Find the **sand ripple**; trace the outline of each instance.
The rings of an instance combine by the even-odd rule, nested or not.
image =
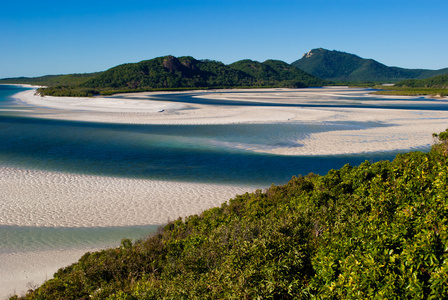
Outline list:
[[[204,210],[221,204],[234,196],[255,189],[247,186],[219,185],[215,184],[189,183],[106,177],[17,169],[6,167],[0,167],[0,225],[37,226],[66,227],[122,226],[155,224],[162,224],[177,218],[199,213]]]

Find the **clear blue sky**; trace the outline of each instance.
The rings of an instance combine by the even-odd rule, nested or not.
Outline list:
[[[305,0],[238,0],[192,0],[174,1],[168,0],[150,1],[131,0],[121,1],[72,0],[56,1],[5,1],[0,5],[0,77],[34,76],[102,71],[119,64],[139,61],[169,54],[176,56],[190,55],[198,59],[211,59],[229,63],[248,58],[255,60],[278,59],[290,63],[300,58],[305,52],[319,47],[353,53],[365,58],[372,58],[386,65],[413,68],[438,69],[448,67],[448,0]]]

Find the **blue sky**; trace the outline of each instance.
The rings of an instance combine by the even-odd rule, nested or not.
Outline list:
[[[176,56],[190,55],[198,59],[211,59],[229,63],[248,58],[255,60],[278,59],[290,63],[300,58],[305,52],[319,47],[353,53],[365,58],[372,58],[386,65],[413,68],[438,69],[448,67],[448,0],[335,0],[331,1],[315,0],[238,0],[225,0],[143,1],[137,0],[117,1],[73,0],[59,1],[6,1],[0,5],[0,78],[102,71],[119,64],[139,61],[169,54]]]

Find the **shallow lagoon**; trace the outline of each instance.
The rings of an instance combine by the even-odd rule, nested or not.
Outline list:
[[[359,155],[335,156],[286,156],[258,153],[248,150],[238,149],[237,145],[255,149],[296,146],[295,140],[316,132],[331,131],[333,127],[342,130],[354,130],[371,126],[382,126],[377,124],[355,122],[339,124],[304,125],[280,124],[185,125],[134,125],[65,121],[9,116],[2,116],[0,120],[0,126],[2,142],[0,146],[0,160],[4,166],[87,174],[176,181],[267,185],[284,183],[294,175],[312,172],[323,174],[332,168],[338,168],[346,163],[357,164],[365,160],[376,160],[393,157],[392,153],[379,153]]]
[[[108,176],[175,181],[251,185],[263,188],[273,184],[285,184],[292,176],[311,172],[323,174],[334,168],[339,168],[348,163],[356,165],[366,160],[373,161],[393,158],[397,152],[370,153],[351,155],[321,156],[287,156],[259,153],[251,149],[273,149],[277,147],[299,146],[296,141],[315,133],[336,130],[355,130],[383,126],[382,124],[370,122],[323,122],[317,125],[283,123],[267,124],[185,125],[134,125],[43,119],[36,115],[31,117],[24,112],[34,109],[14,101],[10,96],[22,90],[20,87],[0,86],[0,154],[0,165],[28,169]],[[52,228],[0,226],[0,237],[3,242],[0,252],[17,251],[31,251],[50,248],[61,249],[75,245],[82,247],[117,245],[122,237],[140,238],[154,231],[156,227],[98,228]],[[171,95],[158,96],[160,100],[219,105],[242,105],[239,101],[228,102],[217,100],[199,100],[194,93],[177,96]],[[348,98],[327,105],[343,107],[357,106],[356,99]],[[384,104],[381,108],[393,108],[414,109],[415,105],[395,104],[391,106]],[[441,101],[436,109],[448,109],[447,103]],[[252,102],[243,105],[263,106],[272,104]]]
[[[207,98],[207,94],[215,96],[220,92],[196,92],[177,94],[149,95],[147,99],[180,103],[232,106],[290,107],[312,108],[314,107],[343,108],[361,108],[384,109],[419,110],[435,110],[448,111],[448,100],[436,99],[427,99],[424,97],[404,97],[400,99],[384,96],[380,99],[374,95],[362,96],[364,97],[346,95],[339,97],[334,97],[330,100],[326,101],[321,101],[321,99],[312,100],[305,103],[287,103],[288,98],[283,95],[289,92],[280,90],[276,91],[278,98],[269,98],[273,102],[260,101],[260,99],[252,99],[252,101],[244,101],[233,99],[231,94],[240,95],[249,95],[248,99],[253,91],[244,91],[237,90],[233,91],[226,91],[224,95],[229,96],[229,99],[220,99],[219,97],[211,98]],[[132,96],[124,95],[112,96],[115,98],[133,99]],[[351,91],[376,91],[372,89],[351,89]],[[272,91],[265,92],[257,90],[256,94],[272,94]],[[135,99],[143,99],[142,95],[134,98]]]

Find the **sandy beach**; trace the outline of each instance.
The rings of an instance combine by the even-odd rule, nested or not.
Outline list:
[[[156,101],[155,96],[174,93],[150,93],[128,94],[114,97],[76,98],[42,97],[35,94],[35,90],[28,90],[15,95],[16,99],[26,107],[19,111],[28,116],[51,119],[134,124],[211,124],[268,123],[314,124],[329,123],[335,128],[341,122],[371,122],[382,126],[354,130],[335,130],[310,134],[305,139],[290,141],[299,145],[294,147],[280,145],[268,148],[258,145],[239,143],[227,144],[223,146],[259,152],[287,155],[324,155],[358,153],[407,149],[418,149],[432,145],[432,133],[445,130],[448,126],[448,111],[325,107],[318,107],[319,104],[339,103],[371,103],[367,90],[340,88],[245,90],[199,91],[194,93],[196,98],[246,101],[285,104],[307,104],[307,107],[224,106]],[[122,178],[42,171],[0,166],[0,190],[3,196],[0,214],[0,225],[14,226],[64,227],[127,226],[153,224],[163,224],[170,220],[198,213],[206,209],[217,206],[235,196],[259,188],[253,186],[194,183]],[[51,277],[56,270],[77,260],[87,249],[15,253],[0,253],[0,300],[15,292],[19,294]],[[401,103],[408,98],[395,97]],[[385,97],[377,96],[379,105]]]

